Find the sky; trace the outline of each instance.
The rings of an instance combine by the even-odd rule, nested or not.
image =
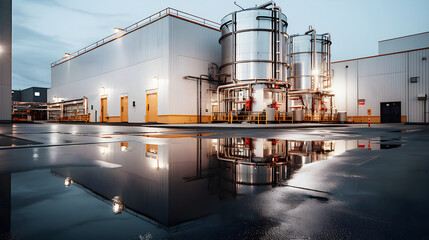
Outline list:
[[[50,64],[63,57],[65,53],[71,53],[84,47],[113,33],[113,27],[126,27],[165,8],[170,7],[202,17],[219,23],[222,17],[233,11],[239,10],[232,0],[89,0],[12,0],[13,4],[12,88],[16,90],[34,86],[41,87],[50,87]],[[378,41],[396,37],[429,31],[429,0],[278,0],[276,2],[288,18],[288,34],[304,33],[310,24],[320,33],[330,32],[332,37],[332,61],[336,61],[374,55],[378,54]],[[236,0],[237,4],[245,8],[265,3],[265,0]]]

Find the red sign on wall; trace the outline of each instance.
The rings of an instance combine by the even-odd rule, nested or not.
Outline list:
[[[365,105],[365,99],[358,99],[358,104],[361,105]]]

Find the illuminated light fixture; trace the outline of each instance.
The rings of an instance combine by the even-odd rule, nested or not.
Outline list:
[[[65,53],[65,58],[68,58],[72,56],[73,55],[69,53]]]
[[[3,48],[0,44],[0,55],[3,51]]]
[[[73,185],[73,180],[69,177],[68,176],[65,180],[64,185],[65,187],[69,187],[72,183]]]
[[[159,80],[159,76],[154,76],[153,79],[153,81],[158,81]]]
[[[114,28],[114,32],[115,34],[121,32],[125,32],[125,30],[121,28]]]
[[[100,90],[101,95],[106,95],[106,89],[103,87],[101,87]]]
[[[115,215],[118,214],[122,213],[122,211],[123,211],[125,207],[119,199],[119,196],[115,196],[112,200],[113,202],[112,206],[112,210]]]

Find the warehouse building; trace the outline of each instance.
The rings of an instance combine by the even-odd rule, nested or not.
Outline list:
[[[428,123],[428,112],[427,96],[429,92],[429,32],[407,36],[385,40],[379,42],[379,55],[340,61],[332,63],[333,74],[332,87],[335,93],[336,105],[339,111],[346,111],[349,122],[360,123],[368,123],[368,109],[371,115],[370,122],[375,123],[404,122],[415,123]]]
[[[115,28],[113,34],[72,54],[68,54],[63,58],[51,64],[51,87],[48,91],[48,97],[50,113],[50,119],[56,119],[66,118],[70,115],[86,115],[91,122],[144,122],[177,123],[205,122],[209,121],[211,112],[211,104],[208,90],[216,87],[211,80],[217,71],[221,53],[218,41],[220,33],[218,24],[171,8],[167,8],[126,28]]]
[[[32,87],[22,90],[12,90],[12,101],[15,102],[31,102],[46,103],[47,101],[47,88],[39,87]]]
[[[37,87],[31,87],[23,90],[12,90],[12,121],[17,122],[25,122],[37,120],[47,120],[46,102],[47,104],[47,88]]]

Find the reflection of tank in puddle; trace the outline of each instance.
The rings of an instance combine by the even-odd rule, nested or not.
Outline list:
[[[271,139],[237,138],[228,138],[224,139],[212,140],[217,145],[211,148],[216,151],[216,153],[221,171],[220,173],[222,188],[239,194],[264,190],[287,179],[291,173],[305,164],[320,160],[325,160],[333,153],[335,146],[334,141],[298,141]]]
[[[291,157],[291,161],[297,164],[306,164],[321,160],[325,160],[332,156],[335,149],[335,145],[334,141],[288,141],[288,152]]]
[[[63,177],[64,185],[70,187],[81,186],[108,201],[115,199],[119,200],[124,206],[125,211],[131,210],[153,219],[166,226],[174,226],[187,221],[208,215],[213,212],[219,197],[238,194],[259,192],[264,191],[287,179],[291,172],[301,167],[303,161],[297,161],[297,157],[312,156],[312,160],[325,159],[322,155],[330,153],[333,147],[333,143],[323,142],[301,142],[284,140],[241,138],[207,139],[203,138],[148,138],[143,142],[103,143],[97,146],[89,146],[81,151],[88,159],[92,159],[96,164],[82,165],[78,167],[56,168],[51,171]],[[120,208],[112,202],[113,213],[120,213]]]

